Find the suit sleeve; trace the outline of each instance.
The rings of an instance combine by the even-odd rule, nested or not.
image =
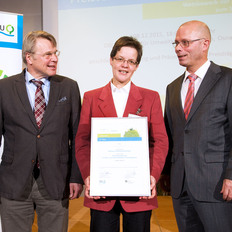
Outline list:
[[[228,98],[227,108],[227,112],[229,121],[230,135],[230,144],[232,144],[232,85],[230,91]],[[228,162],[225,175],[225,179],[229,179],[232,180],[232,147],[230,150],[229,159],[228,157]]]
[[[165,108],[164,117],[165,125],[169,141],[169,147],[168,154],[166,158],[165,164],[163,169],[162,174],[170,176],[171,165],[171,161],[172,151],[173,143],[171,133],[171,126],[170,128],[171,123],[169,123],[171,119],[170,120],[169,105],[169,100],[168,89],[167,87],[166,96]]]
[[[74,83],[76,84],[72,85],[72,109],[70,123],[69,128],[70,126],[70,133],[69,138],[70,136],[70,152],[72,156],[71,157],[71,170],[70,183],[78,183],[83,184],[83,182],[79,168],[75,158],[75,138],[77,131],[80,117],[81,105],[81,100],[79,88],[76,82]]]
[[[149,130],[149,143],[150,157],[151,175],[155,177],[156,181],[158,181],[164,165],[168,150],[168,140],[164,122],[161,104],[160,99],[158,93],[156,93],[155,96],[152,106],[151,113],[150,125]]]
[[[81,114],[79,126],[75,141],[75,148],[76,158],[78,165],[79,165],[83,180],[85,180],[90,174],[90,148],[91,128],[91,106],[89,97],[85,93],[83,101]]]
[[[0,93],[0,147],[2,147],[2,136],[3,126],[2,111],[2,104],[1,106],[2,98]],[[1,92],[1,88],[0,90]]]

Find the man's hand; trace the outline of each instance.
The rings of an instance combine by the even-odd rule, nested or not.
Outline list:
[[[83,190],[83,185],[78,183],[70,183],[70,192],[69,199],[72,200],[76,198],[80,198],[79,197],[81,194]]]
[[[223,195],[223,199],[226,201],[231,201],[232,199],[232,180],[228,179],[224,179],[222,189],[220,193],[224,194]]]

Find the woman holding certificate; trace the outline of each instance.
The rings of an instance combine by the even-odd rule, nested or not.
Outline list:
[[[142,54],[142,46],[139,41],[132,37],[125,36],[118,39],[113,46],[110,56],[110,63],[112,67],[113,76],[109,83],[104,87],[87,92],[84,95],[80,121],[78,131],[76,137],[76,157],[82,176],[85,181],[85,198],[84,205],[90,208],[91,212],[91,217],[90,232],[118,232],[120,227],[120,214],[123,214],[123,232],[150,232],[150,221],[152,209],[157,208],[156,185],[164,165],[168,149],[168,141],[163,118],[161,103],[158,93],[154,91],[136,86],[131,80],[133,74],[137,69],[141,60]],[[143,186],[148,182],[148,195]],[[145,168],[139,169],[143,164]],[[142,118],[146,120],[144,125]],[[133,191],[128,195],[129,190]],[[103,193],[98,196],[97,193]],[[104,190],[107,185],[108,189]]]

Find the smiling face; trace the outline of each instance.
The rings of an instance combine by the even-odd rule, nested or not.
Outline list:
[[[56,48],[52,43],[52,42],[46,39],[42,38],[37,38],[33,53],[27,53],[26,56],[27,64],[27,68],[29,72],[34,78],[39,79],[43,78],[44,77],[52,76],[56,74],[58,58],[55,54],[56,50]],[[48,56],[44,55],[49,53],[53,53],[54,54],[50,57],[46,57]]]
[[[189,22],[184,24],[177,30],[175,41],[177,42],[186,41],[190,41],[189,46],[187,47],[182,47],[180,43],[175,47],[175,51],[177,55],[179,62],[179,64],[187,68],[187,70],[191,73],[193,73],[204,64],[207,60],[207,56],[210,43],[210,33],[208,29],[209,28],[204,26],[207,26],[201,22],[197,21],[191,21]],[[193,40],[197,40],[198,41],[190,42]],[[196,39],[201,39],[199,40]]]
[[[120,88],[124,86],[130,81],[133,74],[137,69],[138,68],[138,64],[136,63],[137,59],[138,54],[136,49],[131,47],[124,46],[117,52],[114,58],[110,58],[110,63],[112,67],[113,76],[112,83],[118,88]],[[137,64],[132,64],[132,62],[133,62]]]

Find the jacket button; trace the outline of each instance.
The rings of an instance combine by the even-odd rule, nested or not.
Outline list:
[[[40,138],[42,136],[38,135],[37,134],[37,138]]]
[[[32,163],[35,163],[35,160],[32,160]]]

